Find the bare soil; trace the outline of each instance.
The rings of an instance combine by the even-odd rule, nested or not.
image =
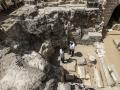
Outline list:
[[[104,61],[106,65],[113,65],[118,74],[119,77],[120,75],[120,51],[118,51],[113,41],[115,39],[120,39],[120,31],[111,31],[113,32],[108,32],[107,35],[102,44],[104,47],[106,54],[105,52],[105,56]],[[100,70],[99,65],[100,61],[99,63],[99,59],[95,51],[96,51],[94,46],[92,45],[87,45],[89,46],[85,45],[82,45],[78,44],[75,48],[75,53],[74,57],[71,58],[74,58],[79,57],[84,56],[82,57],[88,58],[89,55],[92,55],[96,57],[97,62],[96,66],[98,69],[99,70]],[[74,67],[74,65],[72,64],[68,65],[70,64],[66,64],[69,66],[67,67],[64,66],[66,65],[63,65],[64,69],[68,70],[69,73],[69,69],[73,69]],[[65,53],[65,59],[66,59],[70,58],[70,54],[69,56],[68,53]],[[89,82],[89,84],[87,80],[87,84],[93,86],[92,82]],[[100,89],[96,89],[99,90],[105,90],[108,88],[102,88]],[[105,85],[106,87],[106,82],[104,78],[103,82]],[[120,88],[116,86],[117,87],[113,87],[112,89],[116,88]],[[73,71],[72,74],[74,74]]]
[[[118,39],[120,40],[120,31],[110,31],[112,32],[108,32],[108,33],[105,39],[104,38],[104,43],[103,44],[105,48],[106,54],[105,60],[107,64],[113,64],[114,65],[116,70],[117,70],[117,71],[120,76],[120,51],[118,51],[113,41],[113,40]]]

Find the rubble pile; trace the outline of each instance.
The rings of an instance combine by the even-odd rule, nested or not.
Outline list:
[[[23,28],[25,30],[30,33],[40,36],[42,33],[45,39],[46,38],[52,38],[52,36],[59,36],[57,37],[53,37],[53,39],[56,38],[60,38],[60,36],[63,36],[67,28],[68,29],[73,30],[80,26],[82,27],[85,26],[83,27],[87,26],[86,27],[90,27],[90,26],[88,26],[89,24],[90,23],[91,23],[91,26],[91,28],[94,24],[92,24],[92,20],[90,19],[95,18],[96,18],[99,16],[96,14],[100,12],[98,11],[100,10],[96,9],[87,10],[87,8],[83,8],[77,7],[78,8],[73,7],[69,8],[65,7],[47,7],[43,9],[38,9],[38,15],[35,16],[28,14],[29,12],[26,13],[29,15],[25,16],[24,14],[24,18],[26,19],[20,19],[19,23]],[[31,11],[30,9],[30,13],[33,13],[32,9]],[[50,33],[54,35],[50,36]],[[57,33],[58,31],[59,33],[59,34]],[[88,21],[87,19],[88,17]]]
[[[1,67],[0,71],[1,73],[0,80],[1,78],[0,83],[0,90],[9,90],[7,89],[16,90],[37,90],[35,89],[40,90],[56,90],[56,84],[58,83],[55,83],[57,78],[52,79],[53,76],[54,78],[54,74],[53,74],[50,76],[49,74],[52,68],[46,60],[42,58],[42,56],[38,53],[34,51],[29,54],[26,54],[23,56],[22,57],[17,55],[14,53],[10,53],[4,56],[3,57],[1,60]],[[8,60],[10,61],[7,61]]]
[[[120,24],[114,24],[112,28],[112,30],[115,30],[120,31]]]
[[[77,7],[72,6],[72,7],[68,6],[48,7],[41,8],[41,6],[37,5],[25,5],[17,10],[10,14],[10,18],[4,21],[1,26],[1,30],[5,33],[0,33],[0,34],[4,34],[5,38],[0,38],[1,42],[0,53],[0,90],[57,90],[57,83],[63,81],[61,80],[63,70],[64,71],[61,67],[58,67],[50,63],[50,57],[54,56],[56,52],[55,53],[56,48],[60,47],[61,46],[67,46],[68,42],[68,40],[72,38],[70,35],[71,33],[76,32],[74,35],[78,41],[78,43],[80,42],[82,35],[84,38],[84,33],[86,28],[94,27],[95,22],[99,22],[98,18],[100,14],[99,8],[91,8],[83,7],[75,6]],[[80,58],[79,67],[80,71],[78,71],[81,78],[82,79],[86,79],[85,73],[86,75],[85,68],[80,64],[86,64],[86,60],[84,58]],[[89,36],[91,41],[96,41],[95,38],[96,38],[98,42],[101,37],[101,35],[96,32],[95,33],[91,32],[89,32],[90,30],[86,31],[86,32]],[[79,89],[78,90],[82,89],[86,86],[78,85],[73,85],[75,90],[79,87]],[[73,62],[74,66],[76,66],[76,62]],[[72,87],[70,86],[68,85],[68,87]]]

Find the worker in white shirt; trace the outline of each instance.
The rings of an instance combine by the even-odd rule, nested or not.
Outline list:
[[[64,61],[64,52],[62,48],[60,48],[59,52],[60,56],[60,59],[63,63]]]
[[[74,54],[75,46],[75,43],[72,41],[70,41],[69,48],[69,53],[71,54],[71,58]]]

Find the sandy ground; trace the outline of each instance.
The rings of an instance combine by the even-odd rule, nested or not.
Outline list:
[[[73,61],[68,63],[62,64],[62,65],[66,70],[70,71],[70,69],[74,70],[75,66],[76,65],[72,64],[74,61],[74,60],[78,60],[78,58],[83,56],[84,58],[88,58],[89,55],[92,55],[96,57],[95,50],[95,48],[91,45],[88,46],[84,45],[80,45],[78,44],[75,48],[75,55],[73,57],[69,57],[71,56],[67,53],[65,53],[65,60],[68,60],[69,58],[73,60]]]
[[[120,39],[120,30],[119,32],[117,31],[112,31],[111,33],[110,31],[104,40],[104,43],[103,44],[105,48],[106,54],[105,60],[107,64],[111,64],[115,66],[115,68],[117,71],[120,77],[120,51],[118,51],[114,43],[113,42],[114,39]]]
[[[97,56],[95,52],[95,47],[94,49],[93,45],[88,45],[90,46],[86,45],[80,45],[78,44],[75,48],[75,55],[73,57],[69,57],[71,56],[67,53],[65,53],[65,59],[72,58],[72,59],[77,61],[77,59],[78,61],[80,57],[84,57],[87,61],[89,55],[93,55],[94,56],[97,58]],[[76,62],[73,61],[68,63],[62,64],[61,64],[65,70],[67,70],[70,74],[75,75],[79,77],[78,73],[77,75],[77,70],[76,68],[75,70],[76,66],[74,63]],[[91,83],[90,81],[91,80],[85,80],[84,82],[87,86],[91,86],[91,84],[93,85],[92,81]],[[86,72],[90,70],[87,69],[87,64],[86,66],[85,64]]]
[[[113,41],[115,39],[120,39],[120,32],[116,31],[111,31],[113,32],[109,32],[104,40],[104,42],[102,43],[105,49],[105,53],[106,51],[104,61],[106,64],[107,65],[113,65],[115,68],[118,74],[119,77],[120,75],[120,51],[118,51]],[[82,55],[83,57],[88,58],[89,55],[92,55],[96,57],[97,61],[97,65],[96,65],[98,68],[99,70],[99,59],[97,55],[96,56],[95,47],[94,49],[93,45],[88,45],[90,46],[84,45],[80,45],[78,44],[75,49],[75,54],[78,53]],[[65,69],[69,71],[70,67],[71,69],[74,68],[74,65],[72,64],[69,65],[68,63],[68,67],[64,67]],[[65,54],[65,58],[69,59],[67,58],[71,57],[66,53]],[[73,58],[80,57],[75,55],[75,56],[71,58]],[[117,90],[119,89],[115,89],[113,88],[110,90]],[[107,88],[105,89],[98,89],[101,90],[107,90]],[[105,85],[105,81],[103,79],[103,81]],[[91,83],[92,85],[92,82]]]

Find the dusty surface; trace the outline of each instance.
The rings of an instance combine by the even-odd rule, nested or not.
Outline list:
[[[108,87],[103,90],[120,90],[120,89],[115,89],[108,86],[110,86],[114,85],[105,84],[106,81],[108,83],[108,78],[104,79],[104,77],[108,77],[104,74],[102,76],[98,76],[101,74],[102,70],[101,71],[100,61],[101,61],[96,53],[96,48],[92,45],[82,45],[78,44],[75,49],[75,55],[71,58],[67,51],[65,54],[65,59],[70,60],[66,63],[59,64],[63,67],[58,67],[53,64],[50,63],[49,58],[51,56],[56,54],[55,49],[60,46],[64,44],[66,45],[66,40],[68,35],[69,35],[68,31],[72,32],[73,30],[75,31],[80,27],[88,28],[90,27],[94,27],[95,22],[101,23],[100,22],[100,17],[101,15],[99,11],[99,8],[87,8],[83,5],[75,5],[71,4],[69,5],[60,5],[57,8],[54,4],[53,6],[55,7],[49,7],[53,5],[48,5],[48,7],[43,8],[44,6],[38,5],[38,8],[34,5],[23,6],[23,7],[17,10],[11,14],[9,15],[4,14],[0,15],[0,20],[3,21],[1,26],[2,26],[1,30],[4,29],[3,31],[7,33],[8,36],[5,40],[4,44],[8,46],[11,52],[7,53],[2,49],[0,50],[5,52],[5,54],[0,54],[1,56],[0,61],[0,90],[24,90],[56,90],[57,86],[56,84],[63,80],[61,80],[63,72],[67,75],[68,74],[73,75],[77,76],[77,80],[74,76],[73,84],[77,82],[78,86],[82,87],[81,83],[85,85],[84,89],[87,86],[93,88],[95,88],[95,90],[98,90],[98,87]],[[113,65],[119,74],[120,76],[120,67],[119,69],[120,61],[119,63],[120,57],[120,53],[115,46],[113,42],[114,39],[119,39],[120,37],[120,32],[113,31],[113,32],[108,33],[103,43],[101,44],[104,46],[106,53],[105,52],[105,57],[103,61],[105,61],[105,65]],[[91,55],[96,58],[97,62],[98,63],[93,63],[87,58]],[[85,64],[78,64],[78,61],[82,61],[81,57],[85,58],[86,62]],[[78,79],[82,79],[83,83],[78,81]],[[82,29],[81,33],[84,33],[84,29]],[[52,61],[55,62],[53,63],[57,62],[57,59]],[[104,86],[100,85],[103,81]],[[97,70],[97,68],[99,73],[95,74]],[[67,70],[67,73],[64,72],[64,68],[66,72]],[[13,17],[9,19],[6,19],[10,17]],[[77,67],[82,67],[82,69],[80,68]],[[104,73],[106,71],[104,70],[103,70]],[[66,84],[67,88],[68,90],[68,87]],[[92,42],[91,40],[88,41]],[[65,81],[63,84],[66,83]],[[96,39],[96,37],[93,38]],[[66,79],[66,77],[63,78]],[[86,31],[89,32],[91,31]],[[3,40],[5,39],[0,39]],[[80,71],[79,73],[77,72]],[[107,74],[109,77],[108,73]],[[82,78],[80,77],[83,76]],[[98,78],[101,77],[100,79]],[[78,90],[81,88],[77,89]]]
[[[106,65],[112,65],[115,69],[117,71],[118,77],[120,74],[120,70],[119,65],[120,67],[120,60],[119,62],[120,58],[120,53],[117,49],[113,41],[115,39],[119,39],[120,37],[120,32],[116,31],[111,31],[113,32],[108,32],[108,33],[106,37],[107,38],[105,38],[103,43],[100,44],[103,45],[103,46],[105,50],[105,54],[104,61]],[[75,47],[75,54],[72,58],[72,59],[76,59],[76,60],[80,57],[82,56],[87,59],[88,59],[88,56],[91,55],[95,56],[97,61],[96,67],[97,67],[99,71],[100,69],[100,58],[99,60],[98,56],[95,51],[96,51],[94,46],[92,45],[87,45],[89,46],[85,45],[81,45],[79,44]],[[104,73],[103,72],[102,79],[103,77],[103,82],[106,88],[97,89],[95,90],[109,90],[109,89],[113,90],[117,90],[120,88],[117,86],[112,88],[110,87],[106,87],[107,85],[107,84]],[[72,64],[68,64],[70,63],[67,64],[63,64],[64,69],[66,69],[69,73],[70,71],[68,70],[73,69],[76,67]],[[94,80],[88,80],[84,81],[85,84],[89,86],[94,87]],[[67,59],[71,58],[69,54],[68,56],[68,53],[65,53],[65,59]],[[76,74],[77,73],[72,72],[72,74]],[[76,53],[79,53],[78,56]],[[65,66],[68,65],[67,67]],[[73,62],[69,62],[71,63]]]
[[[78,61],[80,57],[84,57],[87,62],[88,60],[89,55],[95,56],[95,59],[96,57],[98,61],[98,58],[95,52],[95,49],[93,45],[88,45],[90,46],[84,45],[82,45],[78,44],[75,48],[75,54],[72,58],[68,53],[65,53],[65,59],[67,59],[67,61],[70,57],[70,60],[73,60],[71,61],[66,64],[67,63],[63,64],[62,63],[63,68],[69,72],[70,74],[75,75],[79,78],[80,78],[77,72],[77,69],[74,68],[77,68],[77,61]],[[85,85],[92,87],[93,87],[93,85],[92,80],[85,80],[83,81]],[[93,70],[89,68],[88,70],[88,65],[84,65],[86,73],[86,76],[88,74],[89,70],[91,71]],[[70,72],[72,71],[70,70],[76,70],[74,71]],[[74,64],[72,63],[76,63],[76,65]],[[98,66],[98,64],[95,65]]]
[[[103,44],[104,44],[105,49],[106,53],[105,61],[109,64],[113,64],[114,65],[116,70],[117,70],[120,76],[120,66],[119,68],[120,64],[120,53],[117,49],[113,41],[115,39],[120,39],[120,31],[111,31],[113,32],[109,32],[105,39]]]
[[[71,58],[69,59],[73,61],[70,61],[70,62],[66,64],[62,64],[65,69],[69,71],[70,70],[72,69],[73,71],[75,69],[74,64],[71,64],[76,62],[73,62],[79,60],[77,59],[83,56],[84,58],[88,58],[89,55],[92,55],[97,57],[95,53],[95,48],[91,45],[88,46],[84,45],[80,45],[78,44],[75,48],[75,54],[72,58],[68,53],[65,53],[65,60],[69,60],[67,59]]]

